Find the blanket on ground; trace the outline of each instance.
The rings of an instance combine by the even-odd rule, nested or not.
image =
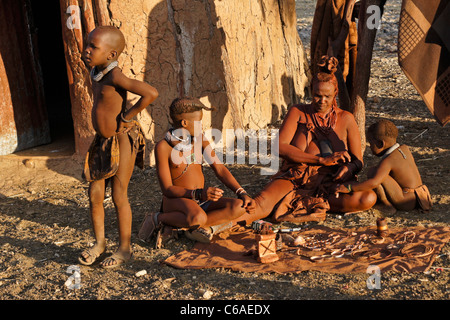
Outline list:
[[[253,254],[256,247],[255,234],[253,230],[247,227],[237,227],[215,236],[211,244],[198,243],[190,250],[183,251],[166,259],[164,263],[176,268],[187,269],[222,268],[245,272],[260,272],[293,273],[310,270],[332,273],[366,273],[369,266],[378,266],[381,272],[391,271],[404,272],[424,272],[430,268],[440,250],[450,239],[450,227],[414,227],[390,229],[389,234],[381,244],[374,244],[366,239],[361,249],[353,255],[347,254],[341,257],[334,257],[321,260],[312,261],[310,257],[323,255],[324,252],[311,250],[301,247],[295,247],[284,245],[277,253],[280,260],[270,263],[259,263]],[[357,242],[364,235],[374,235],[377,227],[366,227],[354,229],[334,229],[319,225],[314,227],[291,235],[295,237],[300,234],[303,238],[326,236],[331,234],[339,236],[340,240],[332,245],[335,249],[344,248]],[[389,244],[402,243],[399,247],[380,251],[376,254],[376,249],[385,249]],[[420,257],[421,251],[426,251],[428,247],[433,250],[431,254]],[[403,253],[401,247],[410,250]],[[418,250],[413,254],[413,246]]]

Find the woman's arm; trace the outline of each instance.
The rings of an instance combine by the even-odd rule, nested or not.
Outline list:
[[[363,168],[363,158],[361,144],[361,138],[358,127],[353,115],[347,112],[343,112],[341,115],[342,119],[345,123],[347,144],[348,151],[351,156],[350,161],[341,167],[339,171],[335,174],[334,180],[339,181],[345,181],[350,179],[356,174]]]

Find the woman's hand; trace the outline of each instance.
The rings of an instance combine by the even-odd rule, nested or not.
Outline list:
[[[327,157],[322,158],[321,157],[319,161],[321,165],[327,166],[331,166],[336,165],[340,163],[345,163],[351,161],[351,157],[349,153],[346,151],[341,151],[339,152],[335,152],[331,155]]]

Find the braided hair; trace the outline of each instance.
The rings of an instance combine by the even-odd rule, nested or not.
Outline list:
[[[186,113],[190,113],[202,110],[212,111],[216,109],[212,107],[208,109],[199,99],[191,97],[180,97],[173,100],[169,108],[170,116],[173,121],[178,121],[181,114]]]
[[[338,82],[335,73],[337,71],[338,61],[335,57],[330,57],[324,54],[321,58],[317,64],[311,83],[311,89],[313,89],[315,85],[320,82],[329,82],[335,86],[336,97],[338,93]]]

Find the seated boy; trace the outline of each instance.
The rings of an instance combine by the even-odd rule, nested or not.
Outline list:
[[[411,152],[407,145],[401,145],[397,144],[398,129],[391,121],[385,120],[380,120],[368,128],[367,136],[372,153],[382,159],[377,166],[369,170],[367,181],[346,185],[338,185],[335,193],[346,193],[374,189],[379,199],[386,209],[394,213],[397,210],[406,211],[410,211],[419,207],[422,212],[428,212],[432,207],[431,197],[428,188],[423,183],[418,169]]]
[[[87,155],[83,175],[89,183],[89,195],[90,211],[96,245],[83,251],[79,257],[80,264],[91,265],[102,256],[106,248],[104,221],[105,214],[103,205],[106,184],[111,181],[112,198],[117,212],[119,235],[119,246],[116,252],[100,263],[105,268],[111,268],[116,267],[128,261],[132,255],[131,244],[132,214],[127,195],[128,185],[134,169],[135,163],[143,165],[143,153],[145,146],[145,140],[139,123],[131,119],[138,114],[157,98],[158,94],[157,90],[147,83],[126,77],[117,66],[117,60],[125,45],[124,35],[117,28],[110,26],[96,27],[89,35],[84,55],[85,62],[92,68],[91,72],[93,96],[92,124],[96,134]],[[128,91],[142,97],[130,108],[126,109],[127,95]]]
[[[251,213],[255,210],[254,201],[244,190],[225,166],[218,159],[208,140],[203,136],[202,125],[203,110],[213,110],[206,107],[197,99],[188,97],[174,99],[170,107],[170,115],[174,127],[168,131],[164,139],[157,143],[155,147],[155,155],[157,174],[163,195],[162,208],[160,213],[155,213],[148,217],[152,225],[150,233],[163,225],[179,228],[186,228],[185,235],[192,240],[208,243],[212,240],[213,234],[225,225],[231,226],[231,221],[241,216],[246,212]],[[238,195],[239,199],[221,197],[224,191],[216,187],[205,187],[205,182],[202,167],[203,156],[221,182]]]

